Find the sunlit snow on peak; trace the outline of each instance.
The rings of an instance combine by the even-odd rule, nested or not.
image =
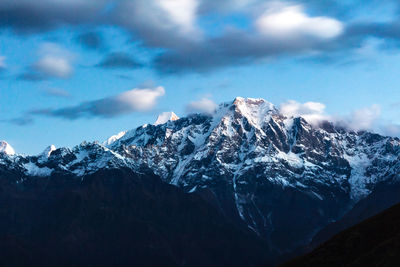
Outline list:
[[[0,153],[3,153],[7,155],[13,155],[15,154],[15,150],[5,141],[0,141]]]
[[[179,119],[179,118],[175,113],[171,111],[172,112],[164,112],[159,115],[154,125],[160,125],[168,122],[169,121],[175,121]]]

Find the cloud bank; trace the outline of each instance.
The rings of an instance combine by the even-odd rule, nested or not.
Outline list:
[[[345,54],[344,58],[351,57],[352,53],[371,37],[379,39],[400,48],[400,12],[394,12],[394,17],[383,22],[359,17],[359,13],[368,13],[384,3],[378,3],[374,0],[358,1],[347,1],[329,0],[325,1],[307,0],[280,1],[276,0],[221,0],[217,1],[205,0],[77,0],[18,0],[2,0],[0,4],[0,27],[11,29],[18,33],[29,34],[46,31],[65,26],[81,26],[90,27],[113,26],[123,29],[131,35],[133,41],[137,41],[146,48],[161,51],[152,59],[151,66],[163,74],[190,72],[205,72],[236,65],[252,64],[280,56],[307,56],[311,57],[316,54],[334,55],[336,53]],[[64,77],[70,72],[64,59],[50,57],[38,62],[37,69],[57,77]],[[102,48],[101,36],[93,30],[78,36],[78,41],[84,46],[90,49]],[[215,33],[203,25],[209,16],[221,16],[215,25]],[[228,18],[235,16],[246,22],[241,25],[232,24]],[[384,4],[391,4],[394,8],[400,10],[400,1],[388,0]],[[50,72],[50,66],[56,66],[55,70]]]
[[[313,125],[317,126],[323,121],[327,121],[331,120],[331,117],[325,114],[325,110],[326,106],[324,104],[316,102],[312,102],[300,103],[293,100],[290,100],[281,104],[279,109],[282,114],[287,117],[303,117],[308,122]]]
[[[317,102],[312,102],[300,103],[290,99],[289,101],[282,103],[279,108],[281,114],[289,118],[294,117],[302,117],[309,123],[315,127],[319,127],[321,123],[327,121],[331,122],[335,125],[354,131],[361,131],[363,130],[376,132],[384,135],[395,136],[400,136],[400,126],[384,120],[381,117],[381,107],[375,104],[371,106],[355,110],[349,114],[344,116],[332,115],[327,114],[325,110],[326,106],[324,104]]]

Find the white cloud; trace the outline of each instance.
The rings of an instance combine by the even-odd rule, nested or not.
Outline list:
[[[381,133],[382,133],[389,136],[395,136],[400,137],[400,125],[391,123],[388,123],[381,126]]]
[[[327,39],[333,38],[339,35],[343,32],[343,24],[339,21],[335,19],[327,17],[310,17],[304,13],[303,7],[300,5],[285,5],[281,3],[276,3],[269,6],[265,12],[257,19],[255,23],[257,28],[260,32],[269,36],[281,38],[292,38],[298,36],[304,36],[304,35],[318,38]]]
[[[185,46],[185,42],[197,40],[201,37],[201,31],[196,25],[198,4],[198,0],[121,0],[117,5],[113,13],[112,18],[115,24],[122,26],[133,32],[142,38],[147,45],[159,47],[165,47],[169,48],[174,47]]]
[[[189,113],[200,113],[211,114],[216,110],[217,106],[217,104],[213,101],[206,97],[204,97],[200,99],[201,100],[190,102],[186,107],[186,111]]]
[[[354,111],[348,116],[343,119],[338,119],[338,123],[344,123],[347,128],[357,131],[360,130],[369,130],[379,127],[376,125],[381,113],[381,107],[378,105],[373,105],[370,107],[368,107],[360,109]]]
[[[49,55],[40,59],[35,65],[35,69],[44,74],[50,76],[60,78],[65,78],[69,77],[72,73],[73,70],[72,67],[67,59]]]
[[[165,88],[160,86],[154,89],[134,89],[123,93],[118,95],[114,98],[115,102],[119,103],[125,106],[129,109],[133,111],[147,111],[152,109],[156,104],[159,97],[165,95]]]
[[[291,100],[288,101],[280,105],[280,111],[284,116],[289,117],[302,117],[311,124],[316,126],[322,121],[332,119],[327,115],[325,114],[325,110],[326,106],[324,104],[317,102],[311,102],[301,103]]]
[[[364,130],[376,132],[384,135],[395,136],[400,136],[400,125],[394,124],[392,122],[386,121],[381,118],[381,107],[375,104],[371,106],[355,110],[349,114],[340,116],[326,114],[325,110],[326,106],[324,104],[317,102],[311,102],[301,103],[291,100],[280,105],[280,113],[289,118],[294,117],[302,117],[309,123],[315,127],[317,127],[324,121],[329,121],[336,125],[350,130],[357,131]]]
[[[164,0],[157,2],[163,11],[165,11],[169,19],[175,24],[180,26],[181,30],[186,33],[194,32],[195,30],[196,13],[198,6],[197,0]]]
[[[59,78],[68,78],[72,74],[73,70],[71,63],[73,56],[70,52],[62,48],[55,44],[51,43],[46,43],[41,46],[39,53],[41,57],[33,66],[35,70],[46,76],[54,77]]]

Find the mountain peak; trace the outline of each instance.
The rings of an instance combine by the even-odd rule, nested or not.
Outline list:
[[[0,153],[3,153],[7,155],[13,155],[15,154],[15,150],[5,141],[0,141]]]
[[[236,97],[234,100],[233,104],[235,105],[246,104],[259,105],[267,103],[270,104],[272,104],[262,98],[252,98]]]
[[[46,158],[48,158],[50,156],[52,152],[56,150],[56,147],[53,145],[48,146],[42,153],[41,156],[42,156]]]
[[[104,142],[103,143],[104,146],[108,146],[120,139],[126,135],[127,131],[124,131],[120,132],[116,135],[114,135],[109,138]]]
[[[164,112],[159,115],[154,125],[158,125],[163,124],[169,121],[175,121],[179,119],[179,118],[174,112],[170,111],[171,112]]]
[[[237,113],[239,113],[247,118],[251,121],[256,125],[260,125],[264,121],[272,115],[278,113],[278,111],[273,104],[261,98],[250,98],[236,97],[232,104],[232,109]]]

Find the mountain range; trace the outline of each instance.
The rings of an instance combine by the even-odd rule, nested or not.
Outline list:
[[[312,124],[302,117],[286,117],[277,107],[263,99],[237,97],[233,102],[221,103],[213,114],[193,114],[179,119],[174,113],[165,113],[159,116],[155,124],[147,124],[132,130],[122,132],[103,142],[85,142],[73,148],[57,148],[50,146],[41,155],[31,156],[17,154],[5,141],[0,144],[0,175],[4,179],[2,191],[11,190],[15,195],[46,190],[46,182],[54,185],[57,189],[64,188],[80,190],[78,184],[84,184],[95,177],[117,177],[120,170],[135,176],[141,176],[140,181],[146,180],[145,176],[156,177],[164,184],[170,184],[184,196],[198,196],[199,205],[205,205],[218,215],[217,221],[233,227],[242,240],[247,237],[257,249],[264,248],[265,255],[251,262],[255,264],[262,260],[276,262],[281,257],[297,251],[307,251],[317,246],[338,232],[361,221],[400,201],[400,195],[396,191],[400,183],[400,142],[398,138],[384,136],[366,131],[353,131],[327,121]],[[173,254],[171,262],[183,266],[182,258]],[[199,212],[195,217],[204,214]]]

